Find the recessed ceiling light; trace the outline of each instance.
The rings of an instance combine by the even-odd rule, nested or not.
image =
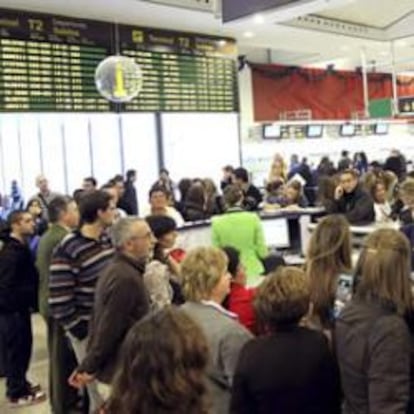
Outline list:
[[[250,31],[247,31],[243,33],[243,37],[248,38],[252,38],[254,37],[254,33]]]
[[[263,16],[264,15],[259,14],[255,14],[253,18],[253,22],[256,24],[262,24],[266,21],[265,20]]]

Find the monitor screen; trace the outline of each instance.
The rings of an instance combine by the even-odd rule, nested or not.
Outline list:
[[[307,137],[310,138],[317,138],[322,137],[323,133],[323,126],[321,125],[309,125],[307,129]]]
[[[264,232],[266,242],[268,246],[278,248],[290,248],[290,242],[288,221],[286,218],[278,218],[272,219],[263,219],[262,221]]]
[[[341,127],[340,131],[340,135],[343,136],[354,136],[355,134],[355,125],[353,124],[343,124]]]
[[[384,135],[388,134],[389,129],[389,125],[384,123],[379,123],[375,125],[375,134],[380,135]]]
[[[263,126],[263,138],[266,139],[271,139],[280,138],[281,136],[281,129],[280,125],[274,124],[268,124]]]

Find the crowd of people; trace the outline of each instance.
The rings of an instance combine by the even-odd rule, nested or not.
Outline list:
[[[410,242],[414,240],[414,181],[401,154],[394,150],[384,165],[369,161],[363,152],[352,158],[344,151],[337,167],[325,156],[316,170],[293,156],[289,168],[281,155],[275,155],[264,191],[253,185],[247,169],[225,166],[219,191],[211,179],[183,179],[176,185],[165,168],[149,191],[149,207],[138,206],[135,184],[138,175],[132,170],[116,176],[100,187],[94,177],[87,177],[72,197],[52,192],[44,175],[35,179],[39,192],[29,199],[25,210],[23,200],[8,212],[0,237],[0,366],[6,379],[6,398],[12,408],[48,401],[52,414],[130,414],[135,413],[244,414],[302,413],[317,414],[414,413],[413,363],[414,315],[410,274],[412,259]],[[303,267],[286,266],[282,257],[268,250],[258,210],[269,208],[274,209],[298,209],[317,204],[326,210],[311,236]],[[49,361],[49,392],[27,378],[32,351],[32,312],[39,312],[46,324]],[[211,219],[211,246],[184,250],[176,245],[177,231],[185,222]],[[399,225],[380,226],[367,237],[354,264],[350,226],[394,221]],[[22,198],[14,181],[14,192]]]

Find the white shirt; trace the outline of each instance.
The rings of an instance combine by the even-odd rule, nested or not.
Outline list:
[[[390,220],[390,215],[392,210],[390,205],[388,201],[384,203],[374,203],[375,219],[376,222],[385,222]]]

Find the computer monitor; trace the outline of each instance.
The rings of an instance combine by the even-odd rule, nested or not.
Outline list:
[[[278,249],[289,248],[290,244],[289,230],[288,221],[286,218],[271,218],[267,219],[262,219],[263,228],[266,242],[268,246],[273,247]]]
[[[281,126],[276,124],[265,124],[267,125],[263,125],[263,139],[276,139],[281,137]]]
[[[354,124],[342,124],[340,130],[340,135],[345,137],[348,136],[354,136],[356,132]]]
[[[378,135],[387,135],[389,130],[389,125],[385,123],[379,123],[375,125],[375,134]]]
[[[318,138],[322,137],[323,133],[323,126],[321,125],[309,125],[307,128],[307,137],[310,138]]]

